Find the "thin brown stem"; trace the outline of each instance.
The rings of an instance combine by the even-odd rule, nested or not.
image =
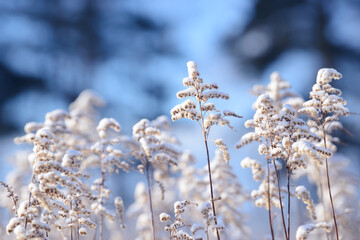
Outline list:
[[[148,189],[149,205],[151,214],[152,232],[152,240],[155,240],[155,231],[154,216],[152,200],[151,192],[151,188],[149,172],[149,167],[150,163],[146,162],[145,164],[146,166],[145,171],[146,169],[146,175],[147,179]]]
[[[100,191],[99,195],[101,200],[101,204],[103,204],[103,194],[105,179],[105,168],[103,160],[105,156],[103,152],[102,151],[101,158],[101,182]],[[103,216],[101,213],[100,217],[99,228],[99,240],[102,240],[103,226]]]
[[[267,169],[268,177],[267,175],[268,185],[267,191],[268,197],[268,204],[269,210],[268,208],[269,218],[269,223],[271,232],[272,240],[276,239],[275,238],[274,236],[273,223],[271,213],[271,208],[270,191],[270,172],[269,163],[267,160]]]
[[[291,227],[290,221],[291,223],[290,218],[290,212],[291,214],[290,205],[291,198],[290,187],[290,177],[291,173],[289,167],[287,167],[287,183],[288,199],[288,212],[287,219],[288,229],[287,231],[288,239],[290,239],[290,225]]]
[[[320,202],[322,203],[323,207],[325,222],[327,222],[327,214],[324,198],[323,194],[324,196],[323,190],[324,192],[323,188],[324,189],[323,185],[323,181],[321,177],[322,175],[321,170],[318,165],[315,165],[317,170],[318,176],[318,180],[320,183]],[[326,235],[326,239],[329,240],[329,235],[325,230],[324,233]]]
[[[339,240],[339,236],[337,224],[335,212],[333,202],[331,190],[330,181],[328,166],[328,159],[329,158],[325,157],[326,169],[327,183],[328,185],[329,195],[331,206],[332,212],[334,223],[335,231],[336,235],[336,239]],[[323,130],[324,140],[324,144],[325,148],[327,148],[326,139],[326,132],[324,128]]]
[[[30,202],[32,194],[31,191],[29,194],[28,203],[25,219],[25,226],[24,224],[25,229],[26,229],[28,221],[28,210],[30,206]]]
[[[206,148],[207,156],[208,167],[208,171],[210,187],[211,199],[213,214],[215,218],[214,217],[215,223],[216,227],[217,225],[217,222],[215,206],[214,200],[213,187],[212,179],[211,174],[211,169],[210,162],[209,151],[208,147],[207,138],[205,132],[203,132],[204,140]],[[220,235],[218,229],[219,228],[216,228],[217,238],[219,240],[220,240]]]
[[[24,225],[25,231],[27,226],[28,220],[28,211],[30,207],[31,203],[32,192],[31,194],[31,191],[29,194],[28,203],[25,219],[25,223]],[[33,171],[32,176],[31,182],[33,183],[35,180],[34,172]]]
[[[214,217],[215,224],[217,227],[217,222],[215,206],[214,200],[213,187],[212,179],[211,174],[210,158],[209,153],[208,145],[207,141],[207,137],[209,133],[205,131],[204,120],[204,113],[202,107],[202,102],[198,98],[199,107],[201,118],[201,128],[204,139],[204,143],[205,143],[207,157],[208,171],[210,187],[210,191],[212,208]],[[216,227],[217,239],[220,240],[220,235],[218,229]],[[197,92],[199,93],[199,91],[196,87]]]
[[[71,240],[73,240],[73,227],[70,228],[71,234]],[[70,200],[70,208],[72,211],[72,200]],[[72,222],[72,217],[71,219],[71,224]]]
[[[278,172],[275,161],[275,158],[273,158],[273,162],[275,170],[276,179],[278,190],[278,196],[280,203],[280,208],[282,217],[282,221],[284,230],[285,238],[287,240],[289,239],[288,236],[286,228],[284,213],[283,208],[281,193],[280,185],[279,183]]]

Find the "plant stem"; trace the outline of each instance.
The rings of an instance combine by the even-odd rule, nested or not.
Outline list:
[[[105,157],[103,152],[101,155],[101,180],[102,178],[100,189],[100,193],[99,195],[101,200],[101,204],[103,204],[103,191],[105,180],[105,169],[103,161],[104,157]],[[99,230],[99,240],[102,240],[103,226],[103,216],[101,213],[100,217]]]
[[[287,219],[288,229],[287,231],[288,239],[290,239],[290,212],[291,214],[290,207],[291,196],[290,191],[290,170],[288,166],[287,168],[287,183],[288,199],[288,212]]]
[[[274,236],[273,223],[271,213],[271,209],[270,192],[270,172],[269,163],[267,160],[267,164],[268,180],[268,187],[267,191],[268,195],[268,204],[269,210],[268,208],[269,218],[269,222],[272,238],[272,240],[276,239],[275,238]]]
[[[275,159],[273,156],[273,162],[275,170],[276,179],[278,190],[278,197],[279,197],[281,213],[282,217],[282,221],[284,230],[285,238],[287,240],[289,239],[288,236],[286,228],[285,220],[284,215],[282,200],[279,181],[278,174],[278,172],[275,161]]]
[[[217,227],[217,222],[215,206],[214,200],[213,187],[211,173],[210,159],[209,155],[209,151],[208,147],[207,138],[205,132],[203,132],[204,140],[206,148],[207,156],[208,167],[208,171],[210,186],[211,199],[213,214],[215,218],[215,224]],[[217,239],[220,240],[220,235],[218,229],[216,227]]]
[[[328,165],[328,159],[329,158],[325,157],[326,169],[327,181],[329,193],[329,195],[331,206],[332,212],[334,223],[335,231],[336,235],[336,239],[339,240],[339,237],[337,224],[335,212],[333,202],[331,190],[329,174]],[[324,144],[325,148],[327,148],[326,143],[326,132],[324,128],[323,130],[324,140]]]
[[[320,183],[320,201],[322,204],[323,205],[324,217],[325,218],[324,221],[327,222],[327,214],[324,198],[323,194],[324,196],[323,189],[324,189],[323,185],[323,181],[321,177],[322,175],[321,170],[318,165],[315,165],[317,170],[318,176],[318,180]],[[329,240],[329,235],[325,230],[324,233],[326,235],[326,239]]]
[[[150,163],[148,162],[145,163],[146,166],[145,171],[146,169],[146,173],[148,188],[149,203],[151,215],[152,231],[152,240],[155,240],[155,232],[154,217],[152,201],[151,191],[151,187],[149,173],[149,167]]]
[[[31,191],[30,191],[28,200],[28,204],[25,218],[25,222],[24,227],[26,231],[27,224],[28,222],[28,211],[29,209],[31,204],[30,203],[32,195]],[[32,176],[31,182],[33,183],[35,180],[34,172],[33,171]]]

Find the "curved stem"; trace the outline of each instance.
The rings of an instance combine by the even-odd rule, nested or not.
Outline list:
[[[213,214],[215,218],[214,217],[215,223],[216,226],[217,224],[217,222],[216,213],[214,200],[213,187],[211,173],[210,159],[209,154],[207,139],[205,132],[203,133],[205,145],[206,147],[207,157],[208,167],[208,171],[210,186],[211,199]],[[220,235],[218,229],[216,227],[217,239],[220,240]]]
[[[282,200],[279,181],[278,174],[278,172],[275,161],[275,158],[273,158],[273,162],[275,170],[276,179],[278,190],[278,197],[280,202],[280,206],[282,218],[283,227],[284,229],[285,239],[287,240],[289,239],[288,236],[286,228],[285,220],[284,215]]]
[[[149,204],[151,215],[152,231],[152,239],[155,240],[155,231],[154,216],[152,200],[151,191],[151,187],[149,173],[149,167],[150,163],[146,162],[146,173],[148,188]]]
[[[329,174],[328,165],[328,159],[329,158],[325,157],[326,169],[327,183],[328,185],[329,195],[331,206],[332,212],[334,223],[335,231],[336,235],[336,239],[339,240],[339,237],[337,224],[335,212],[333,202],[331,190]],[[324,128],[323,130],[324,140],[324,144],[325,148],[327,148],[326,143],[326,132]]]
[[[269,210],[268,208],[269,218],[269,223],[271,232],[272,240],[276,239],[275,238],[274,236],[273,223],[271,213],[271,209],[270,192],[270,172],[269,163],[267,160],[267,166],[268,178],[267,176],[268,183],[268,187],[267,191],[268,197],[268,204]]]

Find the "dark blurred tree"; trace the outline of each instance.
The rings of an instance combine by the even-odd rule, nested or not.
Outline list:
[[[0,75],[1,84],[0,93],[1,97],[0,113],[5,102],[15,95],[30,88],[42,87],[43,91],[55,92],[70,101],[83,89],[91,87],[95,68],[106,61],[122,61],[135,62],[138,68],[156,55],[173,54],[169,51],[170,41],[164,36],[167,26],[142,14],[132,11],[128,5],[127,1],[107,0],[52,1],[42,0],[31,0],[27,1],[2,1],[0,5],[0,19],[1,23],[0,32]],[[151,88],[150,84],[139,84],[145,93]],[[134,68],[134,81],[139,81],[136,76],[142,72]],[[157,92],[153,95],[158,98],[164,97],[162,93]],[[154,88],[150,91],[162,91]],[[0,121],[0,130],[4,123]]]
[[[343,90],[350,94],[358,101],[360,101],[359,95],[360,87],[358,83],[360,76],[359,65],[360,67],[360,29],[358,24],[360,21],[360,1],[355,0],[258,0],[256,4],[252,17],[243,29],[234,32],[224,40],[224,46],[239,65],[247,71],[252,73],[255,77],[259,77],[263,70],[265,69],[284,53],[290,50],[295,49],[315,51],[320,54],[321,58],[319,66],[336,68],[345,75],[346,81],[340,81],[336,84]],[[360,146],[360,139],[352,137],[350,139],[347,134],[340,137],[345,141]],[[360,131],[354,134],[359,135]],[[356,115],[352,118],[358,118]]]
[[[259,0],[256,5],[253,16],[243,31],[236,32],[227,38],[225,42],[230,53],[243,64],[247,65],[258,72],[266,67],[287,50],[296,48],[303,49],[313,49],[319,51],[322,56],[323,65],[328,66],[332,66],[336,65],[338,59],[345,57],[359,61],[360,53],[360,45],[356,47],[352,47],[343,42],[335,41],[332,38],[332,28],[331,23],[337,10],[335,7],[338,3],[357,10],[360,12],[360,1],[354,0],[273,0]]]

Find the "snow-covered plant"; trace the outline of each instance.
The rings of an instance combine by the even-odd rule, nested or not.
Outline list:
[[[113,147],[112,145],[120,143],[119,136],[111,136],[110,128],[118,132],[120,131],[120,125],[115,119],[111,118],[105,118],[101,120],[96,128],[100,138],[90,149],[100,158],[101,176],[100,178],[96,179],[90,189],[98,193],[93,196],[97,199],[91,206],[92,211],[95,215],[99,216],[99,239],[101,240],[103,236],[103,217],[105,216],[109,221],[113,222],[115,219],[115,213],[111,211],[106,208],[106,204],[109,203],[110,198],[111,190],[105,186],[105,182],[107,178],[107,173],[110,174],[120,169],[127,172],[131,169],[131,166],[126,159],[122,151]],[[120,199],[115,198],[115,205],[118,209],[121,204]]]
[[[246,194],[242,186],[238,180],[232,168],[227,165],[226,161],[224,161],[225,156],[220,150],[216,150],[214,158],[211,162],[212,174],[214,182],[213,182],[216,194],[218,195],[220,200],[217,203],[217,209],[218,217],[226,228],[222,231],[225,239],[233,238],[240,239],[246,239],[248,233],[248,229],[246,227],[244,218],[245,218],[244,214],[241,210],[242,205],[247,199]],[[208,182],[208,178],[204,178],[206,184]]]
[[[191,97],[197,101],[195,102],[189,99],[182,103],[175,106],[171,111],[172,119],[173,121],[186,118],[196,121],[200,126],[204,140],[207,156],[208,170],[210,190],[210,201],[212,205],[213,214],[215,217],[215,222],[217,222],[216,215],[214,192],[211,174],[211,170],[208,146],[208,138],[212,126],[216,125],[227,126],[231,129],[233,129],[227,117],[231,117],[242,118],[234,112],[225,110],[221,111],[216,108],[214,103],[209,102],[210,99],[221,99],[228,100],[229,98],[228,94],[218,91],[218,85],[214,83],[209,84],[204,82],[199,73],[196,62],[190,61],[187,63],[188,73],[188,77],[183,79],[183,85],[187,87],[187,89],[178,92],[177,97],[181,99]],[[218,145],[225,151],[223,151],[226,155],[227,147],[223,142],[218,141]],[[228,156],[224,159],[228,162],[230,158]],[[217,230],[217,238],[220,239],[219,233]]]
[[[187,228],[192,225],[190,225],[185,223],[183,219],[183,215],[185,211],[189,205],[193,204],[197,206],[198,205],[187,200],[183,200],[185,201],[178,201],[174,203],[174,215],[175,219],[173,220],[172,220],[170,215],[164,212],[159,215],[161,223],[162,222],[167,222],[167,226],[163,229],[168,232],[169,232],[169,240],[204,240],[204,236],[200,236],[200,229],[195,229],[197,230],[192,231],[192,233],[188,233],[186,229]],[[196,235],[193,238],[192,234]],[[204,230],[203,233],[205,233]]]
[[[63,228],[59,223],[60,211],[64,212],[68,212],[69,210],[67,206],[62,203],[66,198],[65,194],[57,188],[57,185],[64,181],[64,176],[60,175],[63,173],[67,174],[68,170],[61,166],[59,162],[55,160],[55,154],[53,153],[51,148],[54,143],[54,135],[48,128],[39,128],[30,140],[34,143],[34,152],[36,155],[32,164],[33,168],[33,174],[31,182],[29,185],[30,192],[28,201],[23,201],[18,208],[17,217],[11,219],[7,227],[8,234],[14,231],[17,239],[36,238],[34,237],[45,238],[49,235],[51,225],[61,229]]]
[[[250,132],[242,136],[241,140],[237,143],[236,148],[240,148],[254,141],[262,142],[261,143],[258,148],[259,154],[265,156],[267,163],[267,183],[263,182],[260,186],[258,195],[264,197],[264,190],[267,191],[267,205],[262,204],[261,206],[267,206],[269,214],[269,221],[272,238],[274,239],[274,233],[272,219],[273,219],[272,212],[272,202],[273,197],[271,194],[272,190],[271,179],[270,163],[275,167],[276,186],[274,186],[278,193],[278,199],[280,203],[279,205],[281,212],[284,230],[285,238],[288,239],[285,223],[281,193],[278,176],[276,158],[282,158],[283,151],[279,148],[279,144],[280,137],[277,129],[280,121],[280,116],[276,112],[274,108],[274,101],[267,93],[259,96],[256,102],[255,101],[256,112],[253,118],[245,122],[245,127],[249,128],[250,127],[254,128],[254,132]],[[246,161],[242,166],[251,166]]]
[[[134,197],[135,201],[128,209],[126,213],[127,217],[132,218],[136,218],[137,220],[136,224],[137,236],[136,240],[147,239],[151,239],[153,236],[153,229],[149,201],[149,196],[145,184],[141,182],[136,185],[134,193]]]
[[[263,94],[267,94],[273,99],[275,111],[279,112],[282,108],[284,104],[288,104],[292,106],[296,110],[302,107],[303,101],[302,97],[295,92],[291,91],[291,87],[290,83],[286,81],[282,78],[278,72],[273,72],[270,76],[270,83],[267,85],[254,85],[250,93],[256,96],[259,96]]]
[[[151,188],[150,175],[151,167],[160,167],[164,164],[168,164],[176,166],[178,161],[178,157],[180,156],[180,152],[174,147],[174,140],[161,130],[158,123],[161,120],[157,119],[151,122],[147,119],[143,119],[137,123],[133,127],[133,138],[136,144],[132,151],[132,155],[137,159],[141,161],[141,165],[138,166],[141,171],[145,170],[146,177],[148,186],[148,192],[150,211],[151,215],[152,237],[153,240],[156,239],[155,231],[154,214],[151,192]],[[162,191],[162,195],[164,194]]]
[[[34,143],[33,153],[22,152],[15,157],[19,171],[13,171],[8,175],[7,180],[18,185],[25,182],[29,171],[32,176],[29,187],[30,193],[24,188],[19,187],[20,199],[20,205],[17,211],[18,219],[14,219],[7,225],[10,233],[14,227],[13,223],[17,222],[17,230],[15,231],[17,238],[27,238],[40,236],[50,237],[50,230],[54,228],[58,229],[64,238],[66,229],[70,229],[70,234],[72,238],[74,233],[78,237],[87,233],[86,226],[93,229],[97,226],[89,218],[90,212],[86,207],[93,199],[91,193],[82,180],[89,177],[86,173],[79,169],[83,158],[88,156],[89,151],[90,135],[91,131],[89,127],[93,121],[95,112],[93,105],[101,105],[101,100],[98,96],[95,101],[90,101],[94,95],[88,91],[86,101],[80,96],[75,102],[83,104],[72,104],[70,114],[64,110],[57,110],[47,113],[44,122],[29,122],[24,128],[26,135],[15,139],[15,143]],[[85,118],[85,109],[93,108]],[[81,119],[87,119],[86,123],[79,123]],[[24,197],[26,191],[28,196]]]
[[[229,165],[231,151],[221,138],[209,139],[213,125],[227,126],[233,129],[227,117],[241,117],[230,111],[219,111],[211,101],[218,99],[229,99],[228,95],[218,91],[218,85],[204,83],[194,62],[190,61],[187,65],[189,74],[182,82],[188,88],[177,93],[178,98],[191,98],[173,108],[170,113],[173,121],[186,118],[196,121],[200,126],[206,151],[207,162],[203,168],[188,151],[183,151],[179,142],[172,132],[170,122],[166,116],[161,116],[152,121],[144,119],[134,125],[130,136],[120,135],[120,124],[111,118],[98,119],[97,107],[104,106],[105,102],[92,91],[86,90],[65,110],[58,109],[47,113],[43,122],[31,122],[24,125],[25,135],[14,139],[16,143],[30,143],[33,147],[32,151],[21,150],[10,160],[15,169],[8,174],[5,181],[0,180],[0,239],[78,240],[82,239],[189,240],[231,239],[246,239],[259,238],[256,228],[252,237],[246,225],[247,219],[242,209],[243,203],[249,199],[234,171]],[[286,240],[321,239],[344,239],[356,239],[360,232],[359,195],[356,188],[360,183],[360,178],[355,169],[348,167],[348,159],[335,153],[340,139],[333,136],[333,131],[340,129],[347,132],[339,121],[340,116],[350,115],[340,90],[331,86],[332,80],[341,78],[341,74],[333,69],[320,69],[317,80],[310,93],[310,100],[304,103],[302,99],[290,89],[290,84],[282,79],[277,72],[272,73],[268,86],[255,85],[251,92],[258,97],[254,104],[255,112],[253,119],[246,121],[245,126],[255,129],[244,135],[235,147],[240,148],[254,141],[259,142],[258,151],[267,163],[247,157],[241,161],[242,168],[251,168],[253,179],[260,185],[250,193],[256,207],[267,209],[272,240],[282,237]],[[135,186],[134,202],[126,209],[130,197],[115,196],[111,174],[125,172],[121,177],[129,176],[136,172],[145,173],[147,183],[140,182]],[[211,162],[208,141],[213,141],[216,151]],[[299,212],[291,203],[291,196],[300,199]],[[306,174],[310,187],[303,178],[300,185],[294,183],[302,174]],[[128,191],[133,181],[118,179],[127,185],[122,191]],[[298,113],[307,114],[311,117],[305,121],[298,117]],[[295,222],[299,225],[296,232],[289,229]],[[262,220],[257,218],[257,226],[264,227]],[[313,190],[318,192],[317,198],[313,196]],[[284,212],[287,208],[287,224]],[[124,217],[125,213],[135,221]],[[284,203],[287,193],[287,207]],[[175,199],[187,199],[182,202]],[[117,220],[117,224],[110,223]]]
[[[308,234],[312,231],[316,229],[321,228],[323,229],[327,232],[331,232],[331,224],[324,222],[318,222],[320,223],[312,224],[308,224],[299,226],[296,233],[296,240],[305,240],[308,238]]]
[[[295,190],[295,194],[298,199],[301,199],[304,204],[306,204],[306,208],[307,208],[310,214],[312,219],[315,220],[316,220],[316,214],[315,212],[313,200],[311,199],[310,194],[305,187],[306,186],[297,186]]]
[[[341,128],[342,126],[338,121],[340,117],[349,115],[349,110],[345,107],[346,101],[341,96],[342,92],[338,89],[331,86],[332,80],[338,80],[342,78],[342,75],[334,69],[330,68],[323,68],[318,71],[316,82],[313,86],[310,95],[310,99],[303,104],[303,108],[299,109],[299,113],[305,113],[309,115],[311,119],[308,121],[308,125],[322,138],[322,142],[318,145],[325,147],[330,154],[324,157],[325,163],[325,169],[330,202],[334,224],[335,232],[337,240],[339,240],[339,236],[334,206],[332,197],[329,173],[328,158],[332,152],[336,151],[336,147],[332,144],[335,139],[331,137],[329,133],[335,128]]]
[[[12,203],[12,207],[11,208],[12,210],[15,214],[17,217],[17,211],[18,207],[17,207],[19,199],[18,195],[14,192],[14,188],[5,183],[0,181],[0,186],[6,188],[7,192],[7,198],[11,199]]]
[[[287,194],[288,198],[287,200],[288,204],[287,209],[288,209],[287,218],[287,232],[290,239],[291,220],[290,215],[291,197],[290,180],[294,170],[301,168],[305,169],[307,165],[306,164],[305,158],[310,158],[319,161],[323,157],[329,156],[331,153],[324,148],[315,145],[321,141],[321,138],[312,132],[302,119],[297,118],[296,112],[291,105],[285,104],[281,110],[279,122],[276,131],[279,137],[276,150],[277,152],[274,156],[277,158],[282,158],[286,164],[287,174]]]

